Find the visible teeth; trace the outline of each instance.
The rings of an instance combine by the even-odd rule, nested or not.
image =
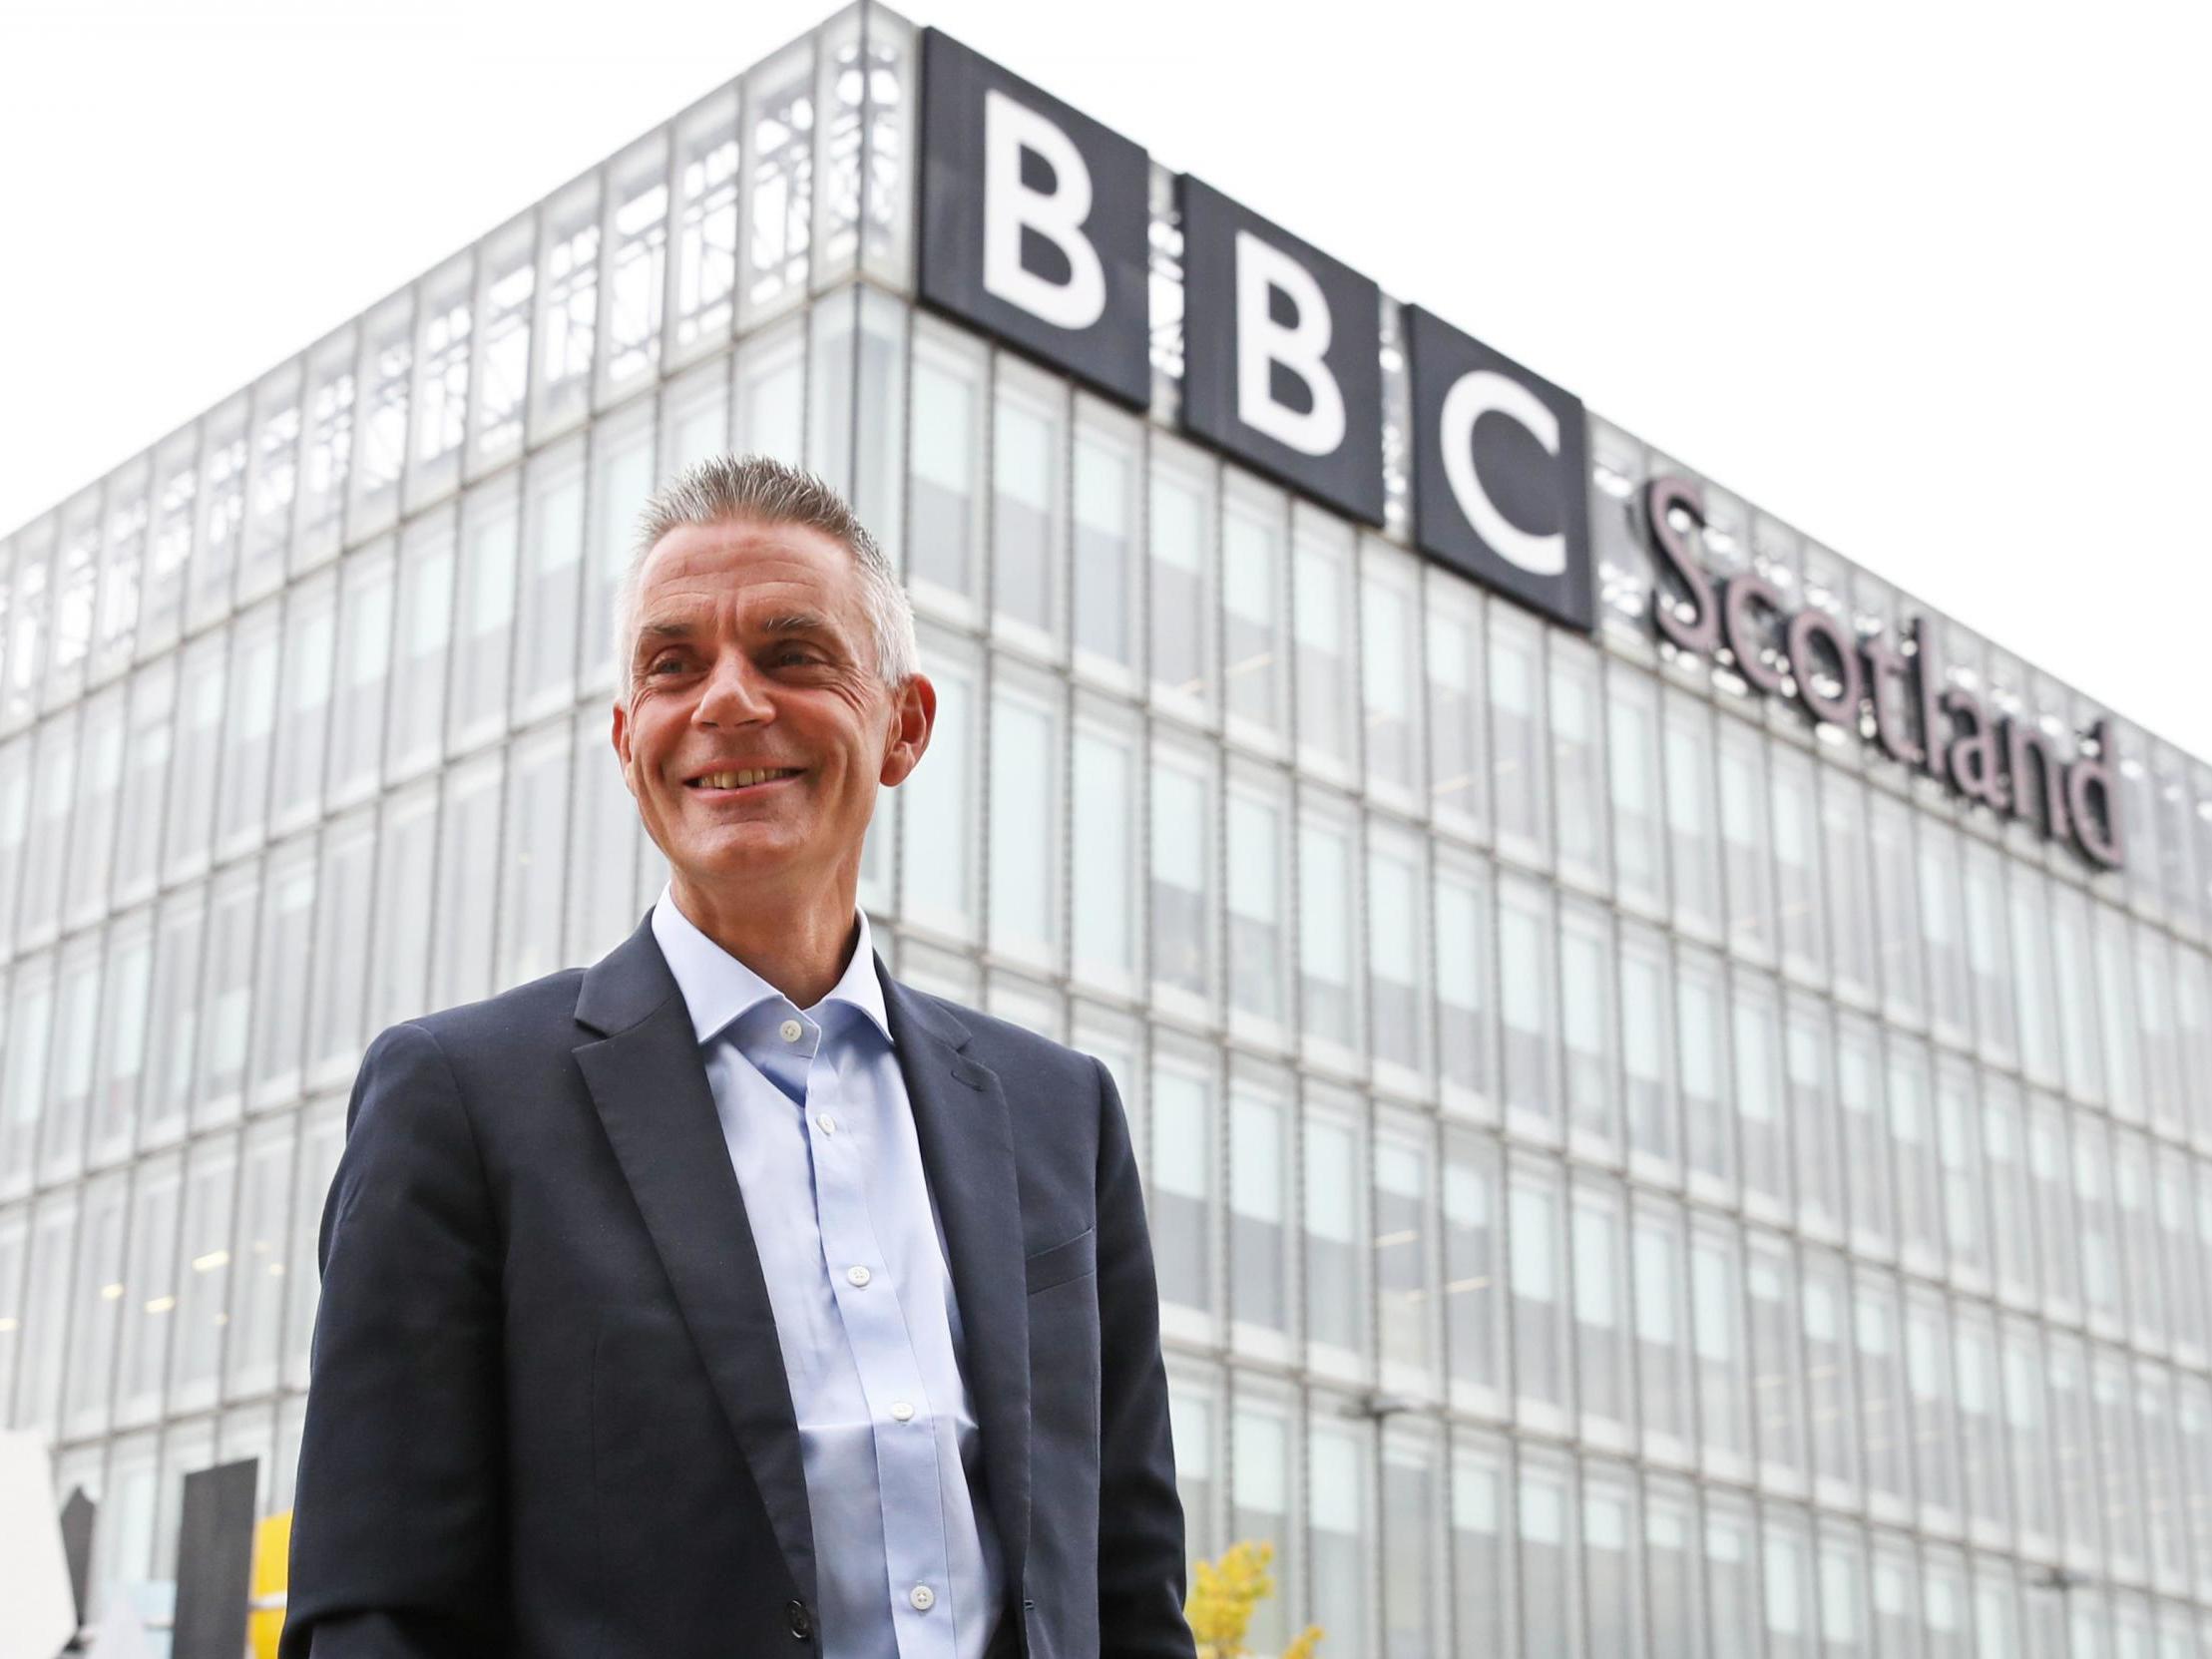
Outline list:
[[[773,779],[796,775],[798,768],[764,768],[720,772],[702,775],[697,781],[700,786],[721,789],[740,787]]]

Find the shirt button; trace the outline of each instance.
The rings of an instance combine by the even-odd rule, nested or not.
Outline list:
[[[917,1610],[926,1611],[933,1606],[936,1598],[932,1589],[927,1584],[917,1584],[911,1589],[909,1598],[911,1603]]]
[[[828,1112],[824,1111],[817,1114],[815,1118],[816,1127],[825,1135],[833,1135],[836,1128],[834,1117]]]
[[[786,1019],[780,1027],[778,1032],[785,1042],[796,1042],[801,1037],[803,1028],[796,1019]]]
[[[891,1408],[891,1414],[896,1421],[903,1424],[911,1421],[915,1414],[915,1409],[909,1402],[901,1401],[893,1404]]]
[[[863,1288],[869,1284],[872,1276],[869,1269],[862,1265],[856,1265],[849,1268],[846,1276],[850,1284],[857,1288]]]

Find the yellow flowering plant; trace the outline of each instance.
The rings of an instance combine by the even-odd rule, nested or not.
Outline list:
[[[1273,1592],[1274,1584],[1269,1568],[1274,1551],[1270,1542],[1241,1541],[1228,1547],[1216,1560],[1196,1560],[1184,1614],[1196,1640],[1198,1659],[1251,1659],[1251,1651],[1242,1644],[1257,1604]],[[1281,1659],[1311,1659],[1324,1634],[1320,1626],[1310,1624],[1286,1649]]]

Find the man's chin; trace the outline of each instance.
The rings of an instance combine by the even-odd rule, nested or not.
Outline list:
[[[709,883],[755,880],[777,873],[794,863],[805,846],[803,840],[792,836],[782,826],[739,822],[715,826],[688,838],[681,864],[694,881]]]

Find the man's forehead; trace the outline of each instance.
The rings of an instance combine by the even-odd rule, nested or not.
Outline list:
[[[727,519],[705,524],[679,524],[663,535],[649,555],[643,576],[648,587],[661,580],[685,576],[743,579],[756,570],[764,579],[777,572],[792,580],[816,580],[853,571],[856,563],[850,550],[835,538],[809,525],[764,523],[749,519]]]
[[[777,527],[753,536],[754,526],[680,526],[657,543],[639,577],[640,611],[646,616],[700,615],[734,608],[741,616],[762,611],[805,611],[834,616],[858,603],[858,571],[849,549],[804,527]],[[811,540],[790,541],[770,533],[786,529]]]

